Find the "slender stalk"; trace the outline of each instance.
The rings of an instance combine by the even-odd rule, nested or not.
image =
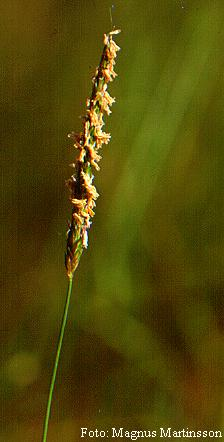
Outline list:
[[[57,372],[60,356],[65,329],[68,315],[68,312],[70,301],[72,290],[73,278],[71,277],[70,276],[69,280],[66,299],[63,316],[60,330],[57,349],[54,366],[51,381],[48,399],[46,412],[43,430],[43,433],[42,442],[46,442],[47,441],[47,437],[49,421],[51,410],[51,406],[54,388]]]

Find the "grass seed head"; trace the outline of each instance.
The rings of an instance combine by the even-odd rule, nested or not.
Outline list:
[[[83,131],[77,134],[72,132],[69,136],[74,142],[74,146],[80,153],[72,165],[74,172],[70,179],[67,180],[66,184],[70,192],[70,199],[72,206],[72,215],[67,234],[67,246],[65,256],[65,264],[68,277],[72,278],[75,271],[78,265],[84,248],[88,248],[88,229],[90,228],[94,214],[93,210],[96,204],[96,200],[99,196],[93,182],[93,168],[100,170],[98,163],[102,157],[97,153],[103,144],[108,144],[111,138],[110,134],[102,131],[104,123],[103,118],[105,114],[110,115],[111,111],[110,107],[115,101],[107,91],[108,83],[112,81],[117,75],[114,70],[116,56],[120,48],[113,40],[113,36],[119,33],[121,30],[114,30],[104,36],[104,47],[100,63],[95,73],[91,97],[87,101],[87,108],[85,117],[83,119]]]

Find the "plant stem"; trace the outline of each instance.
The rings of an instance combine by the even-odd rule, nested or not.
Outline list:
[[[70,301],[72,290],[73,277],[70,277],[68,286],[66,299],[63,316],[60,330],[55,361],[52,375],[49,393],[46,412],[44,424],[42,442],[46,442],[47,441],[47,437],[49,421],[51,411],[51,407],[52,399],[57,372],[60,356],[63,340],[68,314],[68,312]]]

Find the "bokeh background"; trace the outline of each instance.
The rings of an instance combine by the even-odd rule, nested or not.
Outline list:
[[[224,429],[223,371],[224,367],[224,301],[224,151],[223,147],[224,95],[224,4],[222,0],[116,0],[113,16],[114,25],[123,31],[115,40],[123,48],[118,55],[116,70],[119,76],[109,89],[117,101],[105,128],[112,133],[112,142],[104,148],[100,171],[94,179],[100,195],[89,237],[89,249],[84,253],[75,278],[74,289],[55,391],[49,433],[49,441],[71,442],[80,441],[80,427],[108,429],[114,426],[130,429],[156,429],[168,426],[178,429]],[[0,377],[2,442],[40,441],[50,380],[67,285],[64,267],[65,232],[71,209],[64,183],[72,172],[68,165],[74,161],[75,152],[66,134],[81,129],[80,117],[85,111],[85,101],[91,90],[91,80],[101,55],[103,33],[111,29],[109,9],[111,2],[98,0],[2,0],[0,4],[1,28],[1,93],[2,219],[1,235],[2,253],[1,344],[2,350]]]

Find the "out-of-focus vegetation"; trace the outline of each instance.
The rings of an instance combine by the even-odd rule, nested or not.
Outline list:
[[[113,425],[140,430],[162,426],[220,429],[224,423],[223,377],[224,331],[223,319],[224,263],[224,134],[223,127],[224,5],[222,0],[160,0],[124,1],[116,0],[113,22],[123,30],[116,40],[121,47],[116,70],[120,75],[110,90],[117,100],[107,126],[112,133],[112,142],[104,148],[101,169],[95,181],[100,194],[87,252],[83,256],[75,278],[74,292],[54,397],[48,441],[72,442],[80,440],[80,427],[108,429]],[[74,161],[74,153],[66,134],[72,130],[79,131],[86,98],[90,95],[92,77],[101,54],[103,33],[110,30],[109,1],[8,0],[0,2],[2,83],[1,100],[1,144],[3,171],[2,262],[3,288],[1,306],[1,334],[2,356],[0,378],[2,425],[0,440],[4,442],[39,442],[67,284],[63,261],[66,225],[71,209],[64,183],[71,173],[68,164]]]

